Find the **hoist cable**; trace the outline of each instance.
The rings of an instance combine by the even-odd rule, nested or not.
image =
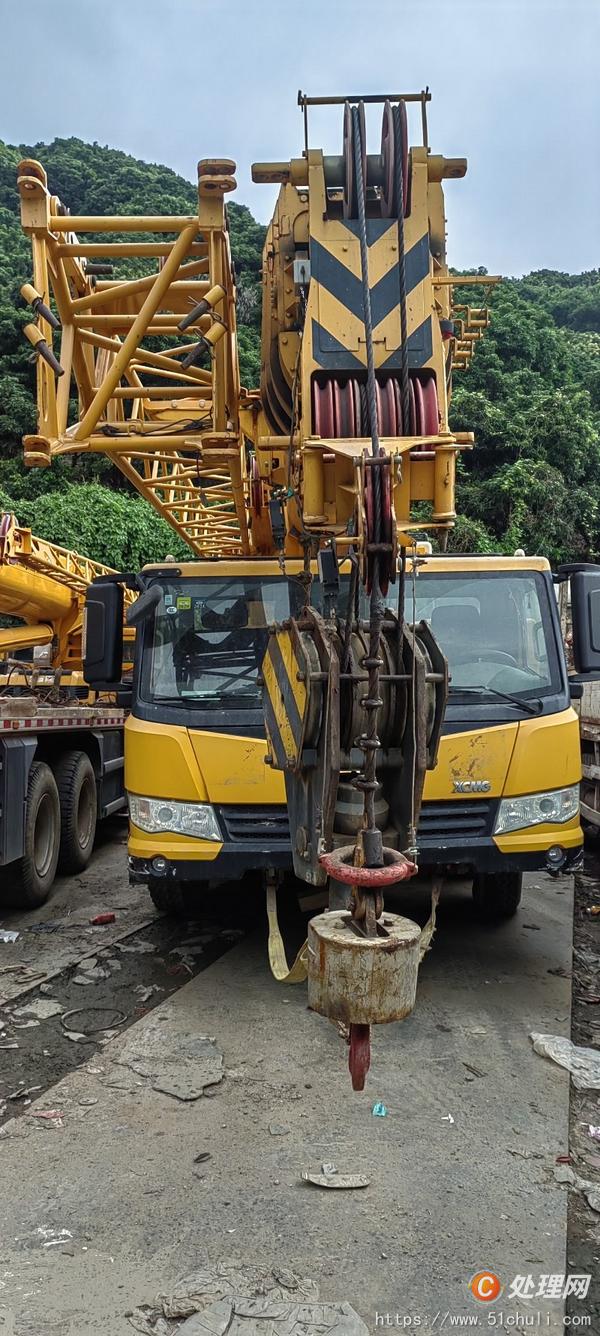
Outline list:
[[[405,244],[404,219],[405,211],[403,161],[404,150],[403,137],[403,120],[399,106],[394,106],[392,110],[394,131],[394,163],[396,195],[398,214],[398,262],[400,325],[400,369],[402,420],[401,434],[410,436],[410,399],[408,361]]]
[[[376,764],[380,743],[377,728],[382,701],[380,695],[381,635],[385,606],[381,591],[379,574],[380,560],[379,554],[374,552],[369,617],[369,637],[368,652],[363,662],[368,671],[367,695],[361,701],[367,717],[365,731],[358,743],[364,755],[363,774],[356,780],[356,787],[363,790],[365,830],[369,835],[367,858],[368,865],[381,866],[383,862],[383,845],[381,835],[376,826],[375,809],[375,797],[379,786],[376,776]],[[359,107],[352,107],[352,114],[354,159],[356,178],[363,306],[367,368],[367,398],[372,455],[376,461],[380,454],[377,413],[377,387],[375,374],[366,213],[366,183],[363,172],[361,121]],[[373,517],[373,532],[365,535],[366,544],[379,544],[381,540],[381,483],[380,468],[375,463],[372,467]],[[368,466],[365,462],[365,485]]]

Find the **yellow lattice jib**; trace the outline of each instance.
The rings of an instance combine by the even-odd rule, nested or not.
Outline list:
[[[106,454],[199,556],[248,554],[250,543],[244,494],[245,458],[239,422],[240,394],[236,337],[235,291],[223,196],[235,186],[232,161],[208,160],[199,163],[198,213],[188,217],[73,217],[48,190],[44,168],[27,159],[18,168],[22,223],[33,244],[33,284],[25,285],[24,296],[35,308],[39,324],[26,327],[37,351],[38,435],[25,438],[25,462],[31,466],[46,466],[59,454],[96,451]],[[144,272],[132,279],[102,276],[125,259]],[[79,412],[76,421],[68,420],[71,378],[78,384]]]

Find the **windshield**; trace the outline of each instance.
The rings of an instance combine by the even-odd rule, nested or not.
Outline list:
[[[255,710],[261,706],[261,691],[257,678],[266,648],[270,626],[298,613],[302,605],[302,585],[295,580],[274,577],[265,579],[254,577],[189,578],[161,582],[162,597],[154,615],[145,627],[142,663],[141,688],[143,698],[153,702],[185,703],[211,709],[226,707]]]
[[[300,580],[276,576],[214,576],[161,581],[162,599],[155,613],[144,628],[140,688],[143,701],[232,713],[254,711],[255,723],[262,719],[261,689],[257,681],[268,640],[270,626],[300,612],[303,592]],[[490,701],[496,693],[525,700],[560,692],[562,680],[546,582],[540,572],[448,572],[440,574],[421,568],[416,580],[416,609],[412,603],[412,581],[409,574],[406,585],[405,614],[407,622],[427,620],[449,663],[451,697],[464,702],[478,694]],[[340,613],[345,612],[348,582],[341,578]],[[312,603],[320,607],[321,584],[312,582]],[[395,610],[398,586],[390,586],[388,605]]]
[[[548,588],[541,574],[529,572],[481,573],[452,572],[440,574],[421,571],[416,580],[416,620],[426,620],[448,660],[451,693],[458,694],[480,688],[492,696],[495,691],[526,698],[560,691],[562,682],[548,600]],[[406,621],[413,620],[411,577],[407,580]]]

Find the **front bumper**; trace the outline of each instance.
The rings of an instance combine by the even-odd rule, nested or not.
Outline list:
[[[222,842],[197,840],[177,835],[149,835],[131,826],[129,844],[129,881],[146,884],[149,878],[162,877],[185,881],[234,881],[249,871],[273,868],[286,871],[293,867],[286,806],[263,807],[238,805],[230,807],[216,807],[216,811],[223,836]],[[167,865],[157,869],[153,864],[157,858]]]
[[[419,866],[423,871],[448,869],[449,874],[498,873],[505,871],[548,871],[570,874],[580,869],[582,861],[582,832],[577,820],[558,826],[536,826],[494,838],[492,834],[499,800],[424,802],[418,832]],[[267,807],[237,806],[215,808],[223,836],[223,842],[198,841],[188,837],[148,835],[131,827],[129,846],[130,881],[145,883],[149,878],[164,877],[175,880],[204,882],[237,880],[247,871],[274,868],[289,871],[293,866],[286,807],[279,805]],[[559,866],[547,859],[547,850],[557,845],[564,853]],[[158,867],[153,865],[156,858],[161,861]]]
[[[429,869],[441,870],[447,868],[449,874],[464,869],[466,874],[475,871],[486,874],[501,873],[507,871],[534,872],[539,871],[554,874],[569,875],[580,871],[583,865],[583,845],[572,848],[565,848],[556,837],[555,844],[562,848],[563,858],[559,864],[548,859],[547,850],[507,853],[502,852],[492,841],[459,849],[429,849],[424,844],[419,847],[419,870],[425,872]]]
[[[179,881],[210,882],[238,881],[248,871],[272,868],[291,871],[292,865],[291,847],[287,851],[271,850],[257,851],[249,844],[246,848],[242,843],[234,849],[226,846],[217,846],[219,851],[214,859],[201,861],[172,859],[166,860],[166,867],[156,871],[151,859],[129,855],[129,879],[132,884],[145,884],[151,879],[162,877]]]

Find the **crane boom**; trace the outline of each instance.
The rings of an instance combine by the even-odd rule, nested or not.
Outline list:
[[[30,159],[18,165],[23,227],[32,239],[34,285],[25,285],[26,297],[34,302],[39,321],[24,330],[38,353],[38,434],[25,438],[25,464],[43,467],[60,454],[102,452],[113,462],[197,555],[247,555],[251,549],[245,498],[246,461],[239,419],[241,402],[236,339],[235,288],[223,196],[235,187],[232,162],[208,160],[199,163],[197,215],[190,217],[72,217],[48,190],[45,170]],[[115,262],[131,256],[154,270],[136,279],[97,279],[89,254]],[[69,422],[69,388],[72,375],[79,390],[79,420]],[[57,325],[62,329],[59,361],[52,348]],[[89,232],[106,238],[101,244],[85,240]],[[49,308],[52,299],[58,312],[58,320]],[[155,351],[157,335],[163,350]]]
[[[40,468],[64,453],[102,453],[113,462],[198,557],[301,554],[305,536],[362,546],[365,517],[358,464],[369,441],[366,389],[367,359],[353,155],[352,107],[347,103],[343,155],[330,158],[307,143],[302,158],[253,166],[254,181],[279,182],[281,189],[266,239],[263,263],[262,372],[260,394],[240,389],[236,329],[236,296],[225,197],[236,185],[232,160],[203,159],[198,166],[198,210],[193,216],[73,216],[49,188],[43,166],[27,158],[17,167],[22,223],[33,244],[33,281],[21,289],[37,318],[24,329],[37,354],[38,431],[24,440],[25,464]],[[446,531],[454,522],[454,471],[457,452],[472,445],[472,434],[451,431],[448,416],[453,371],[465,368],[488,321],[485,309],[452,306],[452,291],[461,278],[450,275],[446,260],[443,180],[464,175],[467,161],[430,154],[426,140],[409,148],[404,101],[384,103],[381,154],[363,155],[366,199],[366,236],[374,326],[373,342],[379,430],[393,463],[393,516],[398,536],[425,524],[414,508],[428,502],[427,527]],[[406,212],[399,232],[395,161],[401,152]],[[80,395],[77,418],[68,417],[72,377]],[[143,275],[118,277],[118,266],[133,259]],[[429,94],[407,95],[425,107]]]
[[[0,612],[21,618],[26,624],[0,630],[0,651],[5,653],[39,645],[51,645],[52,666],[70,670],[82,668],[82,623],[86,590],[92,580],[115,574],[111,568],[32,534],[31,529],[19,525],[14,515],[5,513],[0,516]],[[132,591],[126,591],[127,604],[131,603],[134,596]]]

